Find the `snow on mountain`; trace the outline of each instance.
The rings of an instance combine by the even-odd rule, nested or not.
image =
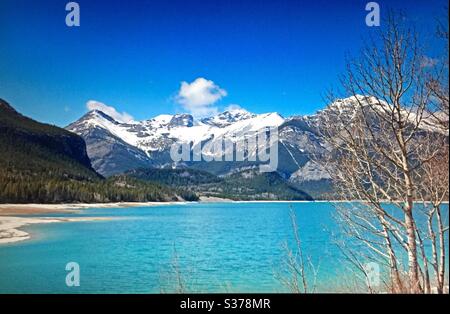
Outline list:
[[[397,115],[397,112],[392,105],[381,99],[379,99],[373,96],[355,95],[344,99],[338,99],[329,105],[324,109],[319,111],[313,115],[305,117],[306,119],[315,123],[320,123],[319,119],[328,115],[343,117],[342,121],[350,123],[359,110],[366,110],[366,114],[370,114],[374,115],[383,116],[389,119],[391,115]],[[417,114],[416,108],[409,110],[405,108],[401,110],[402,119],[411,123],[411,125],[415,125],[419,122],[419,128],[426,131],[433,132],[445,133],[440,124],[439,123],[438,113],[429,113],[425,111],[420,114],[419,118]]]
[[[232,138],[236,141],[246,136],[250,133],[259,131],[266,127],[277,127],[283,124],[285,119],[276,113],[258,114],[250,113],[242,109],[233,109],[206,119],[197,120],[188,114],[160,115],[148,120],[138,122],[124,123],[115,120],[106,114],[98,110],[91,111],[77,121],[66,128],[84,137],[87,143],[97,143],[95,151],[91,150],[91,154],[98,156],[101,139],[97,138],[100,131],[108,134],[109,144],[113,138],[121,141],[120,146],[129,145],[127,151],[130,147],[140,150],[148,159],[148,163],[170,163],[169,154],[171,145],[176,142],[181,143],[190,143],[194,146],[207,141],[212,142],[226,138]],[[142,165],[142,156],[133,150],[132,159]],[[102,152],[106,155],[114,155],[113,145],[110,150]]]
[[[240,109],[231,109],[212,117],[202,119],[201,121],[206,124],[213,126],[222,127],[226,127],[236,122],[245,120],[256,117],[256,115],[249,112],[244,109],[238,108]]]
[[[173,115],[166,114],[162,114],[155,117],[150,120],[144,121],[144,123],[146,122],[153,125],[157,127],[160,127],[169,124],[171,120],[173,117]]]
[[[127,143],[133,146],[138,146],[139,140],[138,135],[134,132],[130,132],[130,128],[131,129],[138,124],[134,124],[120,123],[101,111],[98,110],[94,110],[89,112],[78,121],[68,126],[67,129],[75,133],[79,134],[88,129],[92,129],[99,128],[107,130],[113,135],[121,139]]]
[[[120,123],[109,116],[97,110],[88,113],[82,118],[68,127],[68,129],[76,133],[81,133],[81,131],[90,128],[103,128],[124,141],[130,145],[137,147],[145,152],[154,151],[161,149],[159,139],[170,139],[174,141],[199,143],[212,137],[217,138],[229,135],[242,135],[247,132],[257,131],[263,128],[272,126],[276,127],[282,124],[285,120],[279,114],[273,113],[256,115],[243,110],[228,111],[205,120],[197,121],[190,114],[161,115],[149,120],[133,123]]]

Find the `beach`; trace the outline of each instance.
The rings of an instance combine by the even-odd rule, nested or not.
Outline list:
[[[33,224],[57,223],[66,222],[73,222],[109,220],[114,218],[96,217],[83,218],[79,217],[74,218],[60,217],[54,217],[50,218],[46,217],[39,217],[40,214],[75,213],[83,209],[96,207],[97,208],[103,207],[104,208],[139,206],[150,206],[153,204],[143,203],[112,203],[108,204],[0,204],[0,245],[2,244],[22,241],[30,239],[30,234],[20,229],[24,227]],[[38,215],[35,217],[24,217],[24,215]]]
[[[185,202],[118,202],[114,203],[74,203],[52,204],[0,204],[0,216],[28,215],[54,213],[61,213],[76,212],[83,209],[96,208],[117,208],[130,207],[155,206],[179,204]]]
[[[28,225],[35,224],[69,222],[96,221],[107,220],[112,218],[93,217],[95,218],[58,218],[60,217],[52,218],[32,218],[18,217],[2,216],[0,219],[0,244],[10,243],[22,241],[30,239],[30,234],[20,229],[21,228]]]

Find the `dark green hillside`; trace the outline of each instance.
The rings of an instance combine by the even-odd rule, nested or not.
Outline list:
[[[318,181],[310,181],[299,183],[291,183],[291,185],[303,191],[308,194],[312,197],[317,200],[334,200],[339,199],[340,196],[334,192],[333,183],[329,180],[323,179]]]
[[[34,203],[91,202],[148,201],[197,200],[196,194],[184,191],[176,191],[160,184],[145,182],[137,179],[124,176],[117,176],[105,179],[93,170],[86,152],[86,146],[84,141],[80,136],[58,127],[40,123],[24,116],[15,111],[9,104],[0,99],[0,203]]]
[[[86,151],[84,140],[75,134],[54,126],[40,123],[23,116],[17,112],[3,100],[0,100],[0,163],[2,172],[6,172],[35,177],[44,176],[61,177],[90,180],[98,179],[99,175],[92,169]]]
[[[170,186],[170,187],[204,196],[211,196],[231,199],[236,200],[311,200],[311,196],[299,189],[289,184],[281,175],[276,172],[268,173],[260,173],[258,169],[245,170],[226,177],[218,177],[207,172],[189,168],[185,169],[144,169],[142,168],[126,172],[126,175],[150,182],[161,183]]]
[[[243,200],[312,200],[311,196],[301,190],[290,185],[279,173],[275,172],[261,173],[256,168],[242,172],[236,173],[226,178],[221,197]]]
[[[204,171],[187,168],[185,169],[168,169],[146,168],[138,168],[140,169],[131,170],[125,173],[128,175],[135,178],[147,181],[153,181],[171,186],[180,187],[196,186],[195,185],[210,183],[217,183],[222,181],[220,178],[208,172]]]

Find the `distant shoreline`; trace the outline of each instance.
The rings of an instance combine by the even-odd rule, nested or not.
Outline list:
[[[28,204],[0,204],[0,216],[27,215],[55,213],[60,213],[77,212],[84,209],[95,208],[123,208],[130,207],[153,206],[167,205],[182,204],[187,202],[120,202],[116,203],[72,203],[50,204],[36,204],[32,203]]]
[[[120,208],[133,207],[156,206],[187,204],[208,203],[299,203],[322,202],[340,202],[338,201],[273,201],[263,200],[241,201],[235,201],[230,199],[214,198],[207,197],[209,198],[201,198],[201,200],[197,202],[132,202],[100,203],[73,203],[51,204],[36,204],[32,203],[28,204],[0,204],[0,216],[27,215],[39,214],[58,213],[77,212],[84,209],[95,208]]]
[[[179,201],[167,202],[126,202],[104,203],[72,203],[50,204],[37,204],[33,203],[25,204],[0,204],[0,216],[29,215],[37,214],[60,213],[77,212],[84,209],[97,208],[119,208],[134,207],[157,206],[172,205],[187,204],[210,203],[324,203],[326,202],[339,203],[347,201],[333,200],[282,200],[236,200],[212,197],[201,197],[200,201],[194,202]]]
[[[210,203],[345,203],[350,201],[342,200],[235,200],[212,197],[201,197],[200,201],[194,202],[179,201],[167,202],[126,202],[104,203],[72,203],[50,204],[37,204],[33,203],[27,204],[0,204],[0,216],[29,215],[39,214],[58,213],[79,212],[80,210],[94,208],[119,208],[134,207],[157,206],[187,204]],[[351,202],[363,202],[360,200],[355,200]],[[446,200],[443,204],[450,204]],[[419,201],[415,203],[423,203]]]

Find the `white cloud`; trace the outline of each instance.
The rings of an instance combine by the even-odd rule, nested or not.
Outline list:
[[[176,101],[192,114],[198,117],[202,117],[214,114],[218,112],[218,108],[211,106],[215,103],[227,95],[226,90],[222,89],[212,81],[201,77],[199,77],[190,83],[183,81],[176,97]]]
[[[87,110],[98,110],[103,112],[119,122],[129,122],[133,121],[133,117],[127,113],[125,112],[120,113],[113,107],[100,102],[93,100],[91,100],[86,103]]]

